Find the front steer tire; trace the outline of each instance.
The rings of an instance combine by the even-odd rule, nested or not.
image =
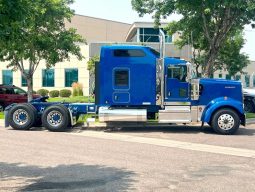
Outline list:
[[[50,131],[55,132],[62,132],[66,130],[70,125],[70,119],[69,110],[63,105],[59,104],[57,105],[53,105],[46,108],[42,115],[42,123],[43,127],[44,127]]]
[[[219,134],[227,135],[231,135],[237,133],[235,132],[239,129],[240,123],[240,118],[237,113],[233,110],[228,108],[224,108],[217,111],[213,116],[211,121],[211,125],[215,132]]]
[[[18,104],[14,106],[9,110],[7,118],[11,127],[16,130],[28,130],[35,124],[37,111],[34,106],[28,103],[23,103],[25,104]]]

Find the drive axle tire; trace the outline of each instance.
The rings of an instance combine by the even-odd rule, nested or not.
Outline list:
[[[27,130],[31,128],[34,124],[36,120],[36,110],[34,106],[28,103],[23,103],[25,104],[19,104],[14,106],[9,110],[8,115],[8,120],[11,127],[16,130]]]
[[[226,109],[221,109],[219,110],[213,115],[211,123],[212,127],[216,133],[227,135],[229,135],[233,134],[239,129],[240,123],[240,119],[238,115],[235,111],[231,109],[225,108]]]
[[[70,123],[70,117],[68,109],[64,105],[58,104],[60,105],[53,105],[46,108],[42,115],[42,123],[43,127],[44,127],[50,131],[56,132],[60,132],[64,131],[69,127]]]

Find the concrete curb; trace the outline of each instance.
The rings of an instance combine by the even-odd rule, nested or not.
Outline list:
[[[177,124],[167,124],[149,123],[132,123],[128,122],[120,123],[100,123],[96,122],[98,123],[94,123],[86,124],[86,123],[82,125],[81,124],[75,127],[80,127],[85,130],[102,130],[111,129],[128,128],[152,128],[156,127],[159,128],[168,127],[176,125]],[[193,123],[186,126],[195,126],[199,127],[202,125],[199,123]]]

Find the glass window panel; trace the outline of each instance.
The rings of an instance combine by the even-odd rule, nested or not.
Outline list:
[[[231,75],[227,74],[226,77],[227,80],[231,80]]]
[[[14,94],[22,95],[26,95],[26,91],[23,90],[19,88],[14,88],[13,91],[14,89]]]
[[[219,78],[222,78],[224,76],[221,74],[219,74]]]
[[[187,81],[186,80],[187,74],[187,67],[185,66],[182,66],[178,67],[172,67],[168,68],[168,78],[174,78],[179,80],[183,82]]]
[[[143,57],[147,55],[144,53],[144,51],[140,50],[133,49],[135,50],[129,49],[131,50],[125,49],[120,49],[118,50],[114,50],[114,56],[117,57]]]
[[[253,75],[253,87],[255,87],[255,75]]]
[[[235,80],[239,81],[240,79],[241,81],[241,75],[236,75],[235,78]]]
[[[55,80],[54,69],[45,69],[43,70],[42,71],[43,85],[41,86],[46,87],[54,87],[55,85]]]
[[[159,39],[159,29],[151,28],[140,28],[140,37],[139,35],[140,42],[157,42],[161,41]],[[167,31],[166,31],[163,29],[161,29],[165,32],[166,36],[165,42],[170,43],[172,42],[172,36],[167,35]]]
[[[78,82],[78,69],[76,68],[72,68],[74,69],[65,69],[65,87],[71,87],[74,82]]]
[[[22,75],[21,73],[21,86],[23,87],[27,87],[27,81]],[[28,70],[26,68],[25,72],[28,73]]]
[[[128,70],[116,70],[115,73],[115,86],[125,86],[125,87],[129,86],[129,75]]]
[[[14,84],[13,83],[13,72],[10,70],[3,70],[2,73],[2,80],[3,84],[10,85]]]
[[[250,75],[245,75],[245,83],[246,87],[250,87]]]

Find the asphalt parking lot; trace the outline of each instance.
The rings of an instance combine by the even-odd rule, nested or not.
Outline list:
[[[250,149],[255,150],[255,124],[252,124],[245,127],[240,127],[239,131],[234,135],[222,135],[216,134],[208,125],[203,128],[199,126],[175,126],[163,127],[157,128],[159,127],[155,127],[145,128],[147,127],[139,128],[123,128],[117,131],[111,131],[113,132],[136,136],[156,138],[173,140],[186,142],[197,143],[212,145],[241,148]]]
[[[217,135],[208,127],[202,128],[195,126],[145,127],[141,128],[135,127],[116,130],[93,131],[79,128],[75,128],[67,132],[57,133],[49,132],[41,128],[35,128],[30,131],[17,131],[0,127],[0,191],[99,191],[141,191],[145,192],[164,191],[192,191],[198,192],[205,191],[244,192],[253,191],[255,187],[255,124],[241,128],[237,134],[229,136]]]

